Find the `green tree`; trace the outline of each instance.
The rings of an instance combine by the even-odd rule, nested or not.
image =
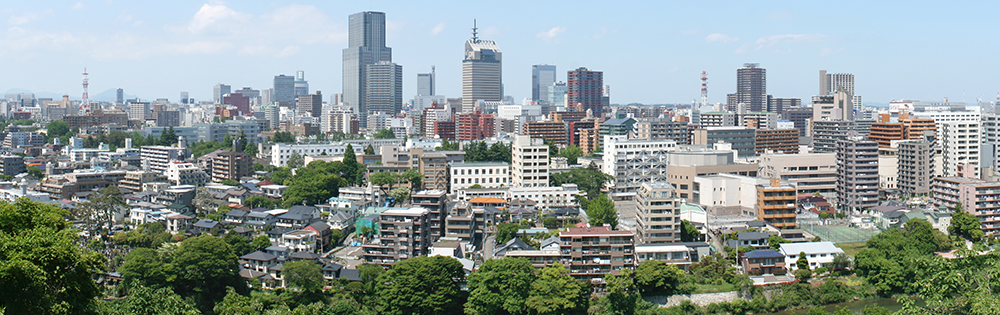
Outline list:
[[[421,256],[400,261],[394,264],[392,268],[380,277],[376,286],[376,291],[379,298],[377,309],[378,313],[391,315],[412,314],[449,314],[462,312],[463,294],[458,284],[464,278],[465,273],[461,263],[454,258],[442,256]]]
[[[389,195],[395,200],[395,204],[400,205],[405,204],[410,198],[410,190],[404,187],[400,187],[390,191]]]
[[[613,230],[618,224],[618,215],[613,202],[607,195],[601,194],[599,197],[586,203],[585,210],[592,226],[600,226],[604,224],[609,224]]]
[[[392,130],[388,129],[380,129],[374,136],[375,139],[395,139],[396,137]]]
[[[687,220],[682,220],[681,231],[681,237],[683,242],[690,242],[697,241],[701,240],[701,232],[697,228],[697,227]]]
[[[363,180],[366,166],[358,162],[355,152],[351,144],[346,145],[343,161],[343,170],[340,176],[347,180],[348,184],[352,186],[360,185]]]
[[[71,133],[68,123],[62,120],[54,120],[47,125],[46,136],[46,141],[51,142],[55,138],[60,138]]]
[[[571,277],[567,269],[560,263],[556,262],[551,266],[541,269],[538,275],[531,285],[531,290],[525,304],[532,314],[544,315],[557,314],[583,313],[588,308],[587,287]]]
[[[118,301],[106,302],[105,309],[103,314],[112,315],[126,315],[135,314],[168,315],[179,314],[190,315],[201,314],[201,312],[167,287],[152,288],[139,286],[132,289],[127,297]]]
[[[374,155],[375,153],[375,151],[371,144],[369,144],[364,150],[364,154],[367,155]]]
[[[254,251],[254,248],[251,246],[250,241],[247,237],[233,232],[234,231],[229,231],[224,235],[223,240],[232,248],[233,252],[237,257],[245,255],[250,253]]]
[[[609,273],[605,278],[607,285],[607,294],[604,298],[607,314],[622,315],[631,315],[636,313],[637,305],[642,300],[634,283],[630,277],[630,272],[624,269],[619,277]]]
[[[256,251],[262,251],[268,247],[272,246],[272,244],[270,240],[267,235],[260,235],[253,240],[250,245],[253,250]]]
[[[450,141],[446,138],[442,138],[442,142],[441,147],[437,148],[443,151],[447,151],[451,150],[452,151],[459,150],[460,144],[459,142],[452,142]]]
[[[245,153],[251,156],[252,157],[257,157],[258,150],[257,146],[251,143],[248,143],[245,147],[243,151]]]
[[[77,205],[73,212],[73,215],[87,223],[87,227],[90,231],[91,237],[96,237],[96,232],[104,230],[109,230],[115,222],[115,216],[124,216],[127,211],[128,207],[124,200],[124,196],[117,186],[111,185],[88,197],[86,201]]]
[[[644,295],[671,295],[676,294],[683,278],[685,276],[685,272],[677,267],[658,260],[647,260],[640,263],[633,274],[638,290]]]
[[[475,184],[471,186],[470,185],[469,189],[482,189],[483,187],[483,186],[479,184]]]
[[[260,299],[256,299],[242,295],[237,292],[231,287],[226,288],[227,293],[223,299],[214,306],[214,312],[218,315],[233,315],[256,314],[264,314],[264,305]]]
[[[413,168],[406,171],[400,175],[401,179],[406,181],[411,185],[410,191],[417,191],[422,189],[422,182],[424,178],[424,175],[420,173],[417,169]]]
[[[301,167],[304,165],[304,157],[297,152],[293,152],[289,157],[289,158],[287,162],[288,167],[293,169]]]
[[[279,132],[275,132],[273,136],[271,137],[270,141],[276,143],[295,143],[296,141],[296,137],[290,132],[285,132],[277,131]]]
[[[172,279],[173,272],[170,265],[166,264],[160,256],[157,250],[149,248],[135,248],[126,256],[123,265],[118,269],[124,280],[123,284],[126,288],[139,287],[147,287],[156,288],[169,286]]]
[[[247,198],[244,202],[244,204],[251,208],[260,208],[273,209],[275,206],[275,200],[264,196],[252,196]]]
[[[577,159],[583,155],[582,149],[580,147],[571,144],[566,148],[560,151],[559,155],[568,159],[568,164],[573,165],[577,164]]]
[[[485,261],[476,272],[469,275],[468,282],[469,297],[465,305],[465,314],[523,314],[527,313],[525,302],[528,297],[534,277],[535,269],[526,258],[505,257],[501,259],[490,259]]]
[[[366,263],[358,266],[357,269],[359,273],[359,277],[363,286],[363,292],[366,297],[373,296],[376,292],[376,286],[378,283],[378,279],[385,273],[385,269],[378,265]]]
[[[370,183],[381,188],[383,191],[383,195],[388,195],[389,192],[392,186],[398,183],[398,176],[393,173],[384,171],[380,171],[372,174],[369,179]]]
[[[569,183],[576,184],[579,190],[586,192],[588,198],[592,199],[598,197],[602,188],[613,179],[611,176],[603,173],[592,164],[586,168],[575,168],[567,172],[550,174],[550,186],[560,186]]]
[[[178,143],[178,137],[172,125],[167,128],[161,131],[161,135],[158,141],[160,145],[167,146],[173,145]]]
[[[981,227],[981,223],[977,217],[961,210],[961,206],[956,206],[956,210],[952,217],[951,224],[948,228],[949,233],[952,235],[956,235],[970,241],[976,242],[982,239],[985,234]]]
[[[45,175],[43,171],[39,168],[35,166],[28,166],[27,169],[28,174],[37,179],[41,179],[45,177]]]
[[[528,226],[517,223],[511,223],[503,222],[498,224],[497,225],[497,230],[495,240],[497,244],[503,244],[517,236],[517,231],[522,228],[528,228]]]
[[[799,257],[796,262],[796,267],[799,269],[810,269],[809,267],[809,263],[804,252],[799,252]]]
[[[806,268],[804,269],[798,269],[793,272],[793,274],[797,280],[801,281],[802,282],[807,282],[812,276],[812,272],[810,269]]]
[[[291,183],[289,181],[292,177],[292,173],[290,167],[277,167],[271,174],[270,181],[280,185],[286,185]]]
[[[223,299],[227,285],[236,288],[246,288],[245,282],[238,274],[237,257],[229,246],[221,238],[205,234],[200,236],[187,239],[173,253],[173,264],[177,273],[175,283],[175,292],[183,296],[191,296],[200,309],[204,312],[210,312],[214,306],[214,302]]]
[[[231,186],[238,186],[242,185],[238,181],[230,179],[227,179],[220,182],[221,184]]]
[[[0,284],[0,305],[8,314],[67,314],[84,313],[92,308],[100,291],[94,280],[97,272],[102,271],[104,262],[101,255],[75,243],[79,238],[77,233],[63,217],[69,214],[63,209],[22,198],[12,203],[0,202]]]
[[[852,265],[851,257],[846,254],[835,254],[832,262],[830,265],[831,269],[835,271],[841,271],[851,269]]]
[[[284,263],[283,275],[291,287],[310,292],[317,292],[323,289],[324,280],[319,264],[312,260],[300,260],[291,262]]]

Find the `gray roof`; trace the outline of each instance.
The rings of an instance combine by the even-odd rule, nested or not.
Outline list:
[[[247,215],[247,212],[245,211],[234,209],[226,213],[226,216],[235,217],[243,217]]]
[[[206,228],[210,229],[216,227],[218,224],[218,222],[208,219],[202,219],[198,221],[192,226],[200,228]]]
[[[342,278],[346,279],[350,281],[361,281],[360,275],[358,270],[354,269],[344,269],[340,271],[340,278]]]
[[[307,220],[311,218],[311,216],[302,214],[288,212],[278,217],[280,219],[301,220]]]
[[[761,232],[741,232],[739,233],[738,234],[738,239],[741,240],[753,240],[766,239],[770,237],[770,234]]]
[[[308,252],[303,252],[299,251],[301,252],[296,252],[289,255],[289,258],[293,259],[312,260],[319,259],[320,255],[314,253]]]
[[[282,235],[287,232],[291,231],[293,230],[281,227],[276,227],[272,229],[268,231],[267,230],[267,234],[272,235]]]
[[[330,226],[326,223],[321,221],[316,221],[309,225],[309,227],[311,227],[316,230],[316,231],[321,232],[328,230],[330,230]]]
[[[311,216],[316,210],[316,208],[311,206],[297,205],[293,205],[295,206],[290,207],[288,213],[294,213],[306,215],[310,215]]]
[[[268,261],[276,259],[277,257],[276,255],[265,253],[260,251],[256,251],[254,252],[240,257],[240,259],[246,260],[263,261]]]

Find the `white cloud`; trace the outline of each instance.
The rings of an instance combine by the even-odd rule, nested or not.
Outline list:
[[[446,25],[444,22],[441,22],[432,28],[430,32],[430,36],[435,36],[442,32],[445,29]]]
[[[827,36],[818,34],[783,34],[759,38],[755,43],[756,47],[755,50],[759,50],[765,48],[771,48],[779,44],[803,42],[814,42],[824,40]]]
[[[742,54],[747,53],[750,49],[750,44],[744,44],[734,51],[735,54]]]
[[[250,14],[242,13],[236,11],[222,4],[213,5],[211,4],[204,4],[195,14],[187,28],[190,32],[197,35],[211,32],[228,33],[234,33],[244,29],[243,27],[248,26],[252,17]]]
[[[840,52],[844,50],[844,48],[833,49],[831,48],[822,48],[819,53],[819,56],[828,56],[839,53]]]
[[[298,46],[294,45],[290,45],[281,50],[277,55],[277,57],[286,57],[291,56],[299,52],[302,49]]]
[[[183,54],[211,54],[218,53],[233,46],[233,44],[229,42],[219,41],[197,41],[193,42],[167,46],[171,49],[176,52]]]
[[[547,43],[551,42],[560,34],[564,33],[568,29],[565,27],[557,27],[552,28],[547,31],[536,33],[536,37],[540,38]]]
[[[597,33],[596,33],[591,37],[595,40],[601,39],[602,38],[607,35],[608,32],[606,28],[601,28],[601,31]]]
[[[727,43],[734,42],[738,41],[740,39],[738,37],[734,37],[719,33],[714,33],[709,35],[705,38],[706,42],[710,43],[715,42]]]
[[[41,17],[39,15],[33,12],[27,12],[21,15],[13,15],[9,17],[8,22],[9,25],[23,25],[35,20],[37,20]]]
[[[84,3],[81,0],[74,5],[73,4],[72,9],[77,10],[84,9],[85,7]]]

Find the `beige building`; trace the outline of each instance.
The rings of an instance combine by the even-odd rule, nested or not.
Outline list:
[[[517,135],[512,145],[512,158],[511,173],[512,187],[543,187],[549,185],[549,147],[539,138],[532,138],[526,135]]]
[[[835,193],[837,172],[836,167],[836,153],[809,153],[787,154],[772,153],[761,155],[760,160],[761,178],[779,178],[795,185],[801,193]]]
[[[677,197],[673,186],[665,182],[643,183],[638,189],[636,197],[637,210],[636,215],[636,236],[638,244],[650,244],[671,243],[681,241],[681,221],[679,215],[680,206],[684,201]]]

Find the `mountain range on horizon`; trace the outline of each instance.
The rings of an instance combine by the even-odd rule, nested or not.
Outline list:
[[[34,94],[35,98],[50,98],[54,100],[61,100],[64,93],[57,93],[45,91],[41,92],[34,92],[29,90],[17,88],[7,89],[6,93],[30,93]],[[115,102],[117,97],[117,89],[112,88],[96,94],[92,93],[90,96],[90,101],[105,102]],[[82,93],[78,92],[75,94],[70,94],[70,99],[78,101],[82,99]],[[138,96],[125,93],[123,97],[126,99],[133,99]]]

